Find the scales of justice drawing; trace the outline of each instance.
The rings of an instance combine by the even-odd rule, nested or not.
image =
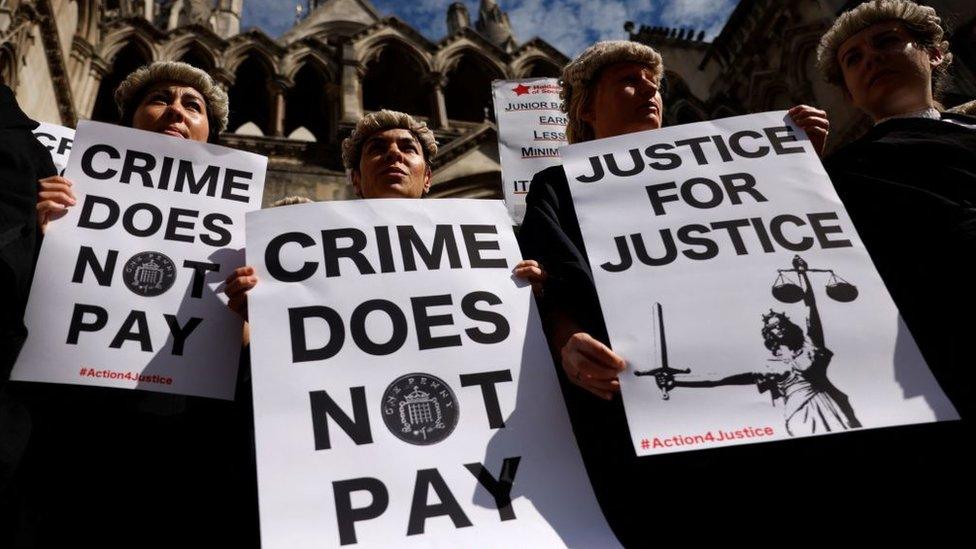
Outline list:
[[[848,397],[828,379],[827,373],[833,354],[826,346],[823,327],[810,274],[828,274],[825,293],[832,299],[844,303],[854,301],[858,295],[857,288],[837,275],[833,270],[811,268],[798,254],[792,261],[792,269],[779,269],[771,293],[777,301],[789,304],[802,302],[806,309],[805,330],[784,313],[772,310],[761,315],[760,340],[772,356],[763,365],[743,365],[730,374],[700,374],[689,368],[673,367],[669,361],[662,304],[656,302],[652,312],[654,329],[652,335],[656,352],[653,369],[634,372],[636,376],[653,376],[663,400],[671,400],[672,392],[683,393],[685,388],[710,388],[734,385],[755,385],[761,394],[768,392],[773,405],[782,400],[787,431],[792,436],[817,434],[861,427]]]

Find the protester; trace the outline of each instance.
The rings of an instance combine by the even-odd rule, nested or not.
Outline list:
[[[18,351],[26,336],[26,331],[22,322],[36,256],[36,214],[34,205],[38,180],[56,172],[50,154],[31,133],[39,124],[27,117],[19,107],[12,91],[5,85],[0,84],[0,273],[0,285],[3,289],[0,299],[0,360],[0,389],[7,378]]]
[[[976,307],[976,289],[963,277],[953,276],[961,261],[976,254],[976,118],[937,110],[937,93],[952,60],[939,17],[933,8],[901,0],[885,0],[866,3],[842,15],[822,38],[818,53],[818,67],[826,79],[840,87],[848,101],[870,117],[875,124],[863,137],[836,152],[825,165],[877,267],[932,370],[965,419],[971,412],[973,393],[971,359],[968,341],[976,327],[969,312]]]
[[[558,364],[563,391],[587,469],[604,513],[622,542],[629,547],[649,545],[649,531],[692,522],[682,512],[703,516],[741,517],[748,514],[739,508],[734,494],[786,481],[787,468],[804,469],[803,483],[828,485],[847,482],[863,488],[879,477],[869,475],[859,480],[865,461],[846,469],[825,467],[821,463],[836,451],[837,445],[818,439],[786,441],[772,445],[747,446],[636,459],[622,403],[615,393],[619,391],[618,377],[627,367],[626,361],[611,349],[565,173],[560,165],[535,174],[527,198],[527,211],[519,235],[524,257],[536,260],[547,275],[540,304],[552,352]],[[563,108],[568,118],[567,137],[571,144],[661,127],[663,106],[659,88],[664,69],[660,55],[649,47],[632,42],[603,42],[590,47],[563,70]],[[829,126],[824,111],[803,105],[790,109],[790,116],[810,137],[815,150],[822,151]],[[806,500],[790,500],[796,514],[811,513],[823,500],[813,493]],[[665,526],[648,524],[661,507],[673,509]],[[861,502],[852,495],[843,508],[857,508]],[[842,505],[832,504],[839,513]]]
[[[37,230],[35,207],[37,180],[57,172],[49,153],[31,133],[39,124],[27,117],[19,107],[12,91],[5,85],[0,84],[0,289],[0,399],[0,546],[9,547],[13,540],[4,533],[15,530],[25,488],[15,474],[26,449],[31,429],[29,413],[20,396],[8,391],[7,380],[17,355],[27,335],[23,319],[36,258]]]
[[[919,471],[915,482],[936,486],[948,483],[959,486],[972,486],[972,452],[958,442],[972,435],[973,372],[970,342],[976,326],[970,311],[976,309],[976,289],[959,271],[976,253],[976,117],[938,111],[938,91],[953,59],[936,10],[903,0],[874,0],[841,15],[823,37],[818,50],[818,67],[827,81],[839,86],[848,102],[868,115],[875,124],[864,136],[836,152],[824,163],[855,225],[927,363],[963,418],[963,422],[925,426],[886,444],[893,466]]]
[[[438,150],[434,133],[422,122],[418,122],[408,114],[387,109],[362,116],[351,135],[342,142],[342,160],[357,195],[367,199],[392,198],[420,199],[428,194],[431,183],[431,162]],[[259,282],[252,266],[245,266],[234,271],[227,279],[225,290],[229,300],[227,305],[238,314],[245,315],[246,294]],[[515,274],[530,281],[536,291],[544,275],[535,261],[522,261],[515,267]]]
[[[242,391],[239,383],[236,402],[112,388],[46,384],[19,384],[29,396],[34,429],[20,478],[28,498],[21,506],[14,546],[225,545],[239,547],[258,546],[257,506],[249,391]],[[228,96],[206,72],[182,62],[156,62],[133,71],[116,89],[115,98],[123,125],[198,142],[213,142],[228,123]],[[70,180],[57,176],[40,179],[37,197],[37,224],[43,229],[77,203]]]
[[[115,99],[118,106],[122,125],[200,142],[215,142],[217,137],[227,126],[229,110],[227,95],[207,73],[188,64],[179,62],[156,62],[137,69],[120,84],[115,93]],[[51,220],[62,216],[76,201],[71,181],[61,176],[52,176],[40,180],[37,207],[38,222],[43,232]]]

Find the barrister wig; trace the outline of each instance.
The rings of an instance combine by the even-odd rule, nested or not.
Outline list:
[[[424,157],[425,162],[429,168],[430,163],[438,149],[434,134],[424,122],[419,122],[407,113],[389,110],[383,110],[376,112],[370,113],[362,117],[349,137],[342,141],[342,158],[345,168],[349,170],[358,170],[364,144],[368,138],[376,133],[392,129],[405,129],[411,132],[420,144]]]
[[[302,196],[292,195],[293,196],[288,196],[275,201],[270,205],[271,208],[285,206],[304,204],[308,203],[312,203],[313,201],[307,197]]]
[[[656,81],[660,82],[664,69],[661,55],[651,47],[636,42],[620,40],[598,42],[585,50],[574,60],[565,67],[562,74],[561,85],[562,110],[568,114],[567,139],[570,143],[578,143],[595,139],[592,127],[582,119],[582,113],[591,99],[602,70],[609,65],[622,62],[632,62],[646,65],[652,69]]]
[[[949,42],[945,40],[940,18],[932,7],[918,5],[910,0],[874,0],[860,5],[838,17],[830,29],[822,36],[817,51],[817,68],[826,81],[846,89],[838,57],[838,52],[843,43],[864,29],[878,23],[889,21],[900,21],[904,25],[919,47],[928,51],[937,50],[944,55],[942,63],[933,68],[933,83],[937,90],[939,82],[944,78],[952,61],[952,55],[949,51]]]
[[[162,82],[172,82],[192,87],[202,95],[205,101],[210,129],[210,141],[226,128],[228,123],[229,103],[227,94],[212,78],[208,73],[187,63],[170,61],[158,61],[141,67],[128,75],[115,90],[114,97],[120,113],[122,124],[130,127],[135,111],[143,99],[144,93],[151,85]]]

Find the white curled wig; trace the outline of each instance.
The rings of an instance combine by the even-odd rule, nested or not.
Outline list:
[[[389,110],[382,110],[365,115],[361,118],[348,138],[344,139],[342,143],[342,159],[344,167],[349,170],[358,170],[364,143],[371,136],[379,132],[391,129],[404,129],[410,131],[421,145],[425,162],[429,168],[432,159],[436,154],[438,149],[434,134],[424,122],[419,122],[408,114],[402,112]]]
[[[840,15],[831,27],[822,37],[817,49],[817,69],[826,81],[846,89],[838,57],[839,50],[843,43],[859,32],[875,24],[887,21],[901,21],[921,48],[940,51],[944,56],[942,63],[933,69],[933,83],[937,85],[945,76],[952,61],[952,55],[949,51],[949,42],[945,40],[941,19],[933,8],[919,5],[909,0],[874,0],[860,5]]]
[[[651,47],[636,42],[620,40],[598,42],[585,50],[574,60],[564,68],[561,79],[562,110],[568,114],[567,137],[569,143],[577,143],[595,139],[592,127],[582,119],[582,113],[591,99],[596,81],[605,67],[619,62],[634,62],[650,67],[654,73],[656,82],[660,82],[664,71],[664,67],[661,55]]]
[[[208,73],[187,63],[170,61],[159,61],[141,67],[128,75],[119,85],[115,91],[114,96],[123,125],[130,126],[136,109],[142,100],[145,92],[151,85],[161,82],[172,82],[192,87],[202,95],[206,103],[211,141],[228,126],[229,102],[227,94],[213,79]]]

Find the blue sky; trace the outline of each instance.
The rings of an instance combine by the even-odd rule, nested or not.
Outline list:
[[[622,25],[630,19],[638,24],[690,27],[706,31],[706,40],[718,33],[736,4],[737,0],[497,0],[502,8],[507,11],[519,43],[523,42],[535,36],[539,36],[570,57],[574,56],[591,43],[603,39],[627,38]],[[412,25],[428,38],[436,42],[446,35],[446,8],[455,0],[373,0],[373,4],[381,14],[397,16]],[[274,37],[280,36],[294,21],[295,5],[306,0],[244,0],[242,27],[258,26]],[[468,7],[473,23],[477,18],[479,0],[462,0]]]

